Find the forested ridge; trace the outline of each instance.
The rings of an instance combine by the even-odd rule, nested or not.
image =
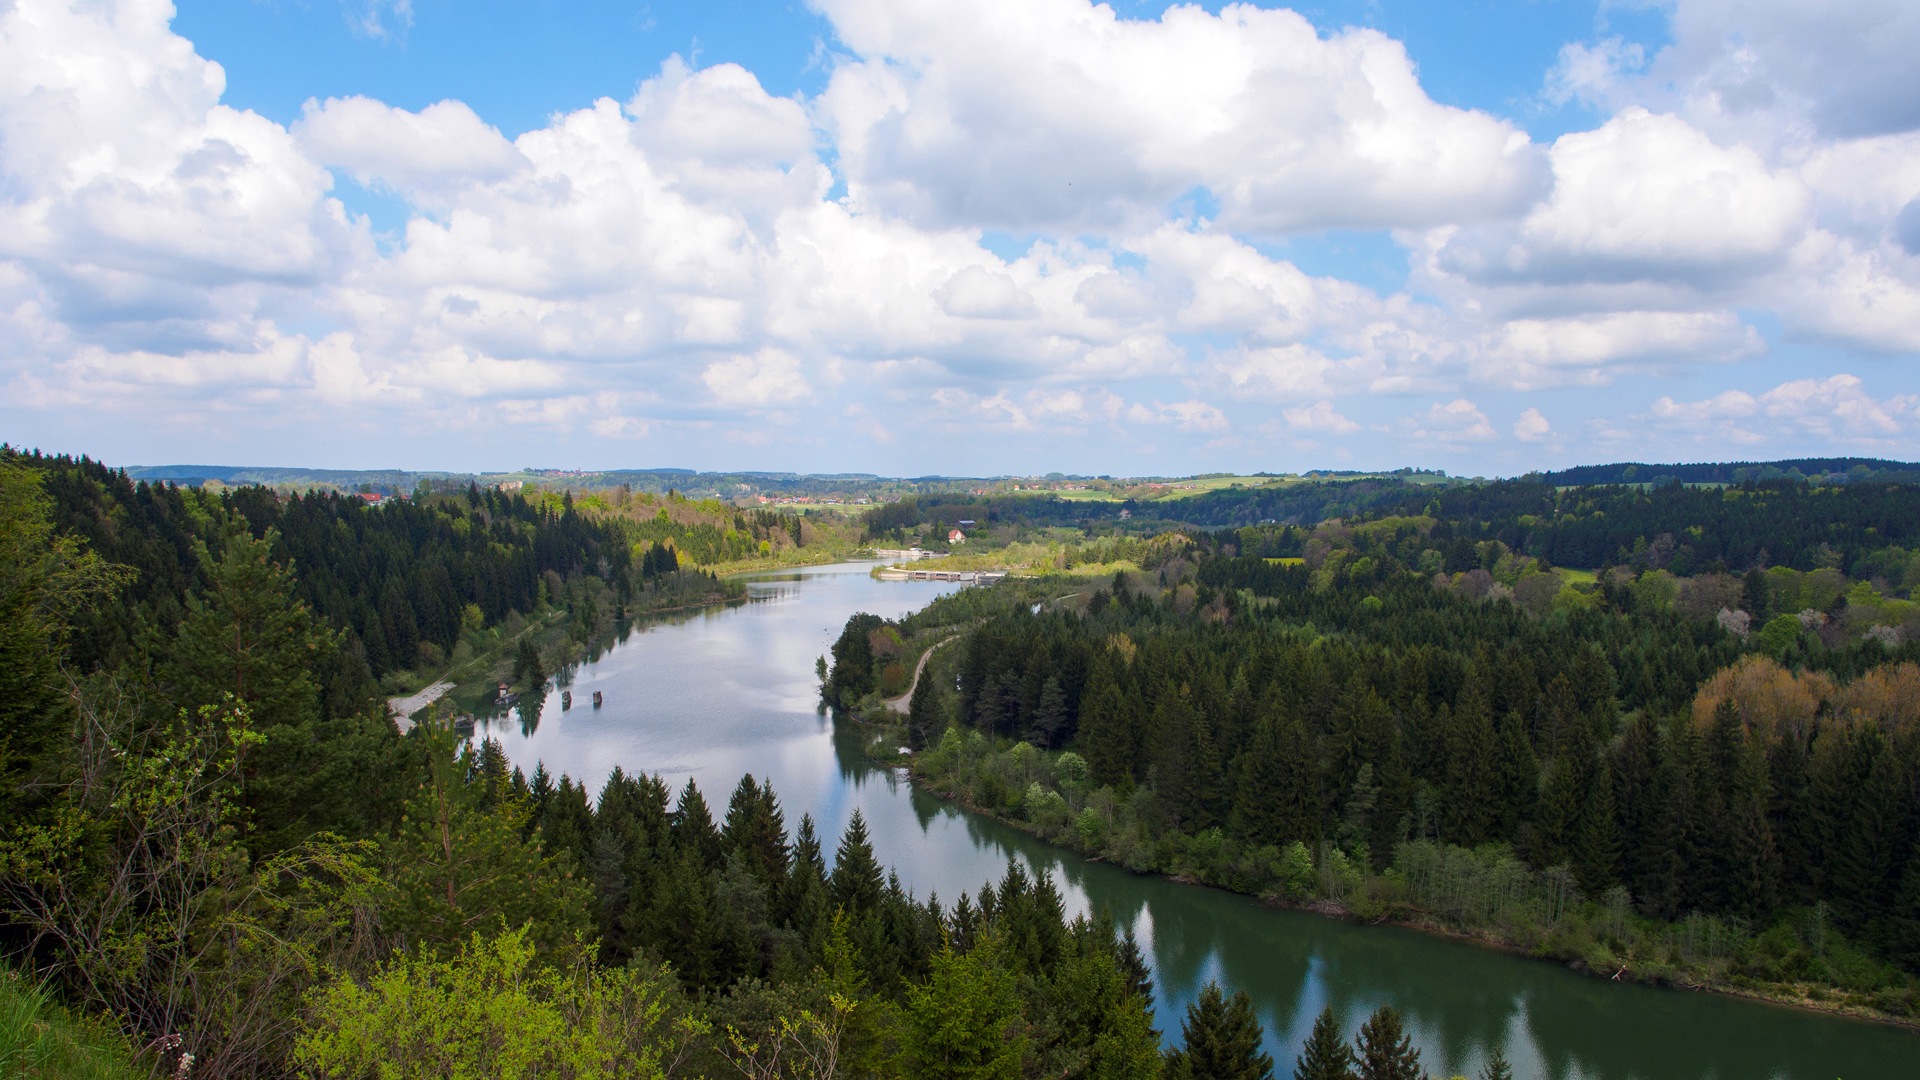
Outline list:
[[[1303,903],[1448,925],[1635,978],[1834,996],[1854,1006],[1912,1016],[1920,961],[1920,665],[1907,574],[1920,492],[1894,487],[1554,491],[1541,484],[1430,492],[1416,514],[1164,536],[1138,572],[1069,581],[989,605],[981,595],[947,598],[896,627],[868,615],[851,620],[823,689],[830,701],[855,708],[901,636],[944,624],[965,638],[939,655],[914,696],[905,731],[923,781],[1058,841],[1127,865]],[[1539,555],[1564,543],[1610,552],[1597,574],[1572,575]],[[1767,549],[1808,569],[1765,563]]]

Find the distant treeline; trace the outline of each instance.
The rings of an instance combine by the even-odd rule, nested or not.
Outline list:
[[[1510,481],[1401,498],[1393,511],[1434,518],[1438,544],[1498,540],[1514,551],[1564,567],[1591,568],[1640,562],[1684,576],[1708,571],[1743,572],[1754,567],[1782,566],[1804,571],[1827,567],[1851,569],[1878,550],[1920,545],[1920,486],[1873,482],[1817,487],[1780,481],[1723,488],[1668,487],[1650,490],[1628,487],[1558,489],[1547,483]]]
[[[1846,457],[1789,459],[1766,462],[1736,462],[1673,464],[1620,463],[1576,467],[1534,475],[1544,483],[1563,486],[1682,483],[1693,484],[1734,484],[1781,479],[1799,480],[1835,478],[1843,482],[1865,481],[1920,483],[1920,464],[1879,459]]]

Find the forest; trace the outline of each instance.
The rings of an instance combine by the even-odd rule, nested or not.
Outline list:
[[[450,587],[458,611],[511,620],[547,603],[580,601],[583,577],[626,599],[677,568],[672,546],[649,540],[635,560],[619,528],[576,509],[472,490],[406,507],[136,484],[90,463],[8,454],[0,468],[0,1067],[21,1076],[1114,1077],[1273,1075],[1245,997],[1211,990],[1189,1009],[1165,1053],[1139,946],[1104,918],[1067,920],[1052,880],[1029,878],[1017,863],[970,896],[915,898],[876,860],[858,815],[839,838],[820,838],[806,816],[790,828],[776,793],[744,776],[718,813],[698,788],[618,771],[595,793],[563,777],[509,769],[498,744],[465,740],[440,716],[400,734],[376,695],[371,655],[354,620],[385,594]],[[1313,1054],[1317,1075],[1413,1080],[1420,1066],[1395,1013],[1383,1009],[1348,1047],[1333,1030]],[[442,625],[415,615],[425,642]]]
[[[828,702],[859,711],[907,641],[960,633],[917,686],[903,733],[921,783],[1071,847],[1132,868],[1259,894],[1282,903],[1449,928],[1620,977],[1738,990],[1897,1017],[1920,1011],[1920,633],[1907,578],[1920,491],[1893,485],[1563,490],[1509,483],[1425,493],[1421,513],[1166,535],[1141,550],[1139,568],[1105,577],[1035,581],[994,603],[984,594],[950,596],[896,625],[865,615],[850,619],[822,688]],[[1557,565],[1549,553],[1606,551],[1583,572]]]

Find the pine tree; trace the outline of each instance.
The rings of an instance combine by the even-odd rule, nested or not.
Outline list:
[[[1054,749],[1055,741],[1065,735],[1069,717],[1067,698],[1058,678],[1049,674],[1043,683],[1031,724],[1032,740],[1044,750]]]
[[[450,729],[436,725],[424,729],[429,759],[426,777],[407,806],[396,835],[385,844],[387,897],[381,908],[386,930],[398,934],[407,947],[424,946],[445,957],[477,931],[487,932],[534,923],[534,939],[543,946],[557,946],[582,923],[591,906],[584,883],[572,876],[571,858],[545,857],[536,841],[523,840],[524,809],[511,802],[485,807],[482,785],[469,780],[475,765],[471,751],[460,749]]]
[[[1262,1049],[1263,1031],[1254,1016],[1250,1000],[1244,991],[1237,992],[1229,1002],[1216,982],[1209,982],[1193,1005],[1189,1006],[1182,1028],[1183,1048],[1177,1052],[1178,1067],[1196,1080],[1267,1080],[1273,1076],[1273,1061]]]
[[[1125,993],[1141,1002],[1150,1025],[1153,1019],[1154,987],[1150,971],[1136,937],[1133,927],[1129,924],[1115,947],[1114,958],[1124,978]],[[1920,862],[1914,868],[1915,877],[1920,879]],[[1157,1042],[1159,1034],[1157,1029],[1153,1029],[1153,1037]]]
[[[829,882],[832,901],[850,912],[870,911],[878,907],[883,891],[883,875],[874,855],[864,817],[859,809],[855,809],[838,846]]]
[[[31,787],[21,781],[45,767],[45,759],[61,745],[71,715],[60,706],[57,675],[68,650],[73,621],[94,600],[110,596],[127,583],[129,572],[123,567],[111,566],[74,537],[58,535],[53,526],[53,504],[44,491],[40,472],[9,459],[11,452],[0,452],[0,821],[18,821],[13,811]]]
[[[199,555],[209,586],[205,594],[188,594],[186,614],[169,654],[166,672],[179,704],[191,707],[218,703],[227,694],[247,705],[256,725],[270,736],[273,728],[302,726],[319,718],[318,687],[310,673],[319,658],[337,648],[338,638],[318,625],[307,605],[296,599],[294,572],[271,557],[279,535],[272,530],[258,540],[242,529],[228,533],[217,559],[202,548]]]
[[[1018,1032],[1021,1005],[1016,978],[1000,961],[1000,953],[990,938],[966,954],[956,954],[950,944],[933,957],[927,981],[909,986],[902,1009],[907,1075],[939,1080],[1017,1080],[1028,1039]]]
[[[1076,746],[1088,763],[1090,774],[1096,784],[1126,791],[1132,786],[1135,753],[1125,698],[1118,685],[1102,679],[1095,689],[1092,682],[1083,706]]]
[[[1581,817],[1573,863],[1581,888],[1590,896],[1599,896],[1617,883],[1620,851],[1615,812],[1614,781],[1610,768],[1603,762],[1593,775]]]
[[[1392,1006],[1380,1006],[1361,1028],[1358,1039],[1357,1054],[1359,1080],[1424,1080],[1419,1053],[1412,1045],[1410,1037],[1405,1033],[1400,1015]]]
[[[670,820],[672,842],[679,850],[691,852],[701,865],[714,868],[721,863],[723,849],[722,840],[715,826],[707,803],[691,776],[681,792]]]
[[[1728,909],[1756,921],[1772,911],[1776,901],[1779,867],[1768,818],[1769,788],[1762,748],[1749,745],[1743,752],[1729,793],[1727,809],[1728,831],[1725,844],[1726,871],[1724,878]]]
[[[1488,796],[1495,792],[1494,759],[1495,744],[1485,691],[1476,679],[1470,682],[1452,716],[1452,727],[1447,738],[1448,767],[1441,794],[1443,811],[1448,837],[1457,844],[1472,847],[1490,838],[1495,820],[1496,801]]]
[[[1351,1049],[1341,1036],[1339,1024],[1332,1010],[1329,1006],[1319,1014],[1294,1070],[1294,1080],[1357,1080],[1355,1070],[1357,1064]]]
[[[1490,1049],[1487,1061],[1482,1070],[1479,1080],[1513,1080],[1513,1074],[1510,1065],[1505,1056],[1502,1047],[1497,1044]]]
[[[1540,867],[1568,864],[1574,856],[1581,834],[1581,821],[1588,798],[1589,785],[1585,783],[1581,766],[1565,753],[1548,768],[1540,799],[1531,860]]]
[[[738,856],[765,888],[777,890],[787,875],[789,854],[786,841],[784,819],[771,785],[758,785],[750,773],[742,777],[730,801],[721,835],[723,849],[731,856]]]
[[[516,649],[512,678],[513,685],[529,693],[537,693],[543,688],[548,676],[530,637],[522,636]]]
[[[1503,838],[1512,839],[1516,837],[1522,824],[1532,819],[1540,785],[1539,765],[1521,712],[1509,709],[1503,716],[1497,735],[1497,762],[1495,771],[1500,810],[1496,833]]]
[[[916,750],[925,749],[937,738],[946,725],[936,681],[923,669],[910,697],[906,728],[909,746]]]

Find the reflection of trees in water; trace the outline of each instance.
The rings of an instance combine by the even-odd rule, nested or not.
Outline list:
[[[518,715],[521,735],[529,738],[538,730],[545,702],[544,694],[531,693],[522,696],[516,705],[515,710]]]
[[[824,823],[844,820],[851,801],[914,817],[928,860],[1017,855],[1037,871],[1050,868],[1061,894],[1089,896],[1095,910],[1110,909],[1118,926],[1134,925],[1155,976],[1158,1028],[1177,1038],[1181,1016],[1206,977],[1217,973],[1228,988],[1248,990],[1269,1033],[1277,1074],[1286,1077],[1320,1007],[1332,1006],[1350,1037],[1373,1007],[1390,1002],[1403,1012],[1431,1075],[1478,1074],[1486,1047],[1504,1045],[1518,1077],[1581,1080],[1741,1080],[1748,1077],[1787,1080],[1905,1076],[1920,1053],[1920,1035],[1712,997],[1619,986],[1540,962],[1392,928],[1365,926],[1265,907],[1250,898],[1130,873],[1112,864],[1093,863],[1004,825],[918,791],[902,790],[895,773],[865,758],[860,727],[821,713],[813,725],[801,714],[779,738],[815,730],[831,740],[833,764],[817,779],[807,758],[811,805],[788,805],[789,824],[796,829],[801,809],[812,809],[830,853],[839,836]],[[872,602],[856,597],[809,627],[823,625]],[[774,747],[727,745],[723,751],[743,762]],[[728,614],[690,613],[659,620],[676,623]],[[893,802],[870,783],[877,774],[888,786]]]
[[[1519,1077],[1561,1080],[1735,1080],[1748,1077],[1783,1080],[1894,1075],[1892,1063],[1920,1051],[1920,1035],[1721,998],[1608,983],[1561,967],[1397,928],[1357,925],[1306,913],[1271,909],[1248,897],[1172,882],[1081,859],[1012,828],[921,792],[910,794],[911,809],[923,831],[944,815],[960,815],[968,842],[977,849],[1020,855],[1036,871],[1049,870],[1063,893],[1076,889],[1123,926],[1136,925],[1154,973],[1158,1027],[1171,1033],[1208,976],[1252,995],[1282,1075],[1292,1065],[1321,1007],[1332,1007],[1350,1037],[1376,1006],[1391,1003],[1403,1013],[1430,1074],[1477,1075],[1489,1048],[1501,1045]]]

